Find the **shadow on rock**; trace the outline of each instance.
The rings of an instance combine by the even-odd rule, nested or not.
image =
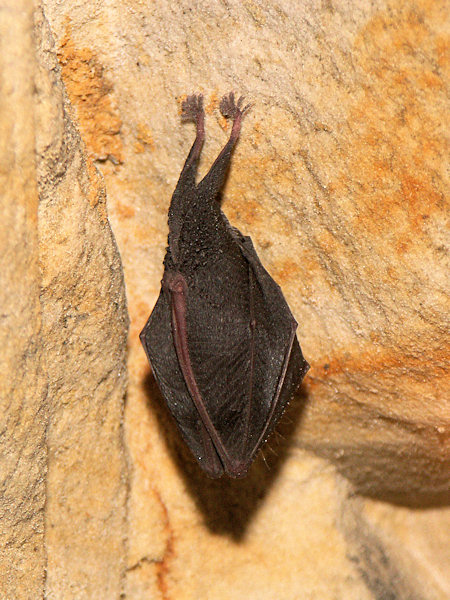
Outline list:
[[[219,479],[210,479],[202,471],[186,446],[169,411],[166,406],[152,374],[148,373],[145,383],[149,407],[157,417],[158,425],[162,429],[169,451],[183,478],[188,490],[202,514],[209,530],[217,534],[228,535],[236,540],[242,539],[253,516],[263,502],[278,474],[291,448],[294,432],[300,420],[307,399],[304,388],[300,388],[295,396],[291,401],[275,431],[258,455],[245,478],[233,480],[225,476]]]

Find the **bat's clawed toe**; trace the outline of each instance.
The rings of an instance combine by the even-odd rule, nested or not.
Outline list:
[[[226,118],[234,118],[237,107],[236,106],[234,96],[234,92],[230,92],[228,95],[224,95],[221,100],[219,106],[221,114]]]
[[[181,117],[183,121],[196,121],[204,114],[203,103],[203,97],[202,93],[197,95],[191,95],[186,98],[182,103],[182,110]]]
[[[251,104],[248,104],[243,107],[242,106],[245,99],[242,95],[236,102],[234,92],[231,92],[227,95],[223,96],[220,102],[219,108],[222,115],[226,118],[230,118],[234,120],[239,116],[241,117],[251,108]]]

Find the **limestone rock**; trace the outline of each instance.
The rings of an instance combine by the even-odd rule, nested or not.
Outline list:
[[[89,152],[103,165],[113,223],[123,258],[130,304],[132,359],[144,369],[145,361],[136,337],[157,298],[167,231],[166,216],[169,199],[193,136],[192,126],[181,126],[178,103],[186,92],[204,91],[207,109],[207,139],[200,171],[205,172],[224,140],[226,124],[216,109],[221,94],[234,89],[255,103],[235,154],[225,195],[224,209],[232,223],[251,236],[265,265],[282,287],[298,321],[301,346],[312,367],[304,386],[306,398],[292,411],[299,424],[295,437],[299,444],[332,460],[360,491],[404,502],[439,502],[449,497],[449,412],[445,371],[449,347],[444,324],[448,310],[448,260],[445,254],[448,176],[444,167],[446,114],[444,32],[442,25],[443,3],[413,2],[301,3],[280,2],[270,6],[249,2],[190,4],[155,2],[130,9],[124,19],[125,5],[97,6],[94,19],[86,23],[82,9],[48,0],[45,7],[57,38],[63,76]]]
[[[340,520],[340,529],[343,533],[348,545],[348,555],[362,576],[375,598],[392,598],[399,599],[424,598],[432,600],[444,600],[450,596],[450,554],[448,550],[448,532],[450,528],[450,508],[434,508],[419,510],[406,507],[396,507],[380,501],[359,499],[354,497],[342,505],[343,509]]]
[[[130,378],[126,416],[127,440],[134,469],[130,491],[127,595],[138,600],[149,595],[162,598],[383,597],[430,597],[415,591],[413,582],[401,571],[407,564],[386,553],[387,569],[381,570],[379,555],[387,540],[376,538],[365,557],[354,563],[354,553],[366,547],[364,508],[354,507],[361,526],[332,532],[333,516],[347,509],[348,497],[332,487],[309,498],[301,474],[316,462],[295,449],[302,446],[332,461],[360,492],[417,506],[447,502],[449,486],[448,412],[444,366],[448,356],[444,322],[448,307],[445,247],[445,115],[448,109],[444,91],[445,45],[442,2],[290,3],[227,2],[94,5],[45,1],[45,7],[57,40],[59,60],[77,121],[90,153],[105,175],[110,215],[123,259],[131,321],[129,362]],[[185,94],[202,90],[207,104],[207,138],[200,170],[203,174],[226,139],[226,124],[216,111],[221,94],[233,89],[255,103],[235,154],[225,194],[224,209],[233,224],[252,238],[265,265],[281,285],[299,323],[299,339],[312,368],[281,429],[286,441],[271,440],[265,452],[270,472],[258,461],[245,482],[208,482],[197,472],[161,400],[137,337],[158,295],[166,237],[168,202],[193,137],[192,127],[180,125],[179,104]],[[78,78],[81,69],[96,81]],[[442,549],[434,559],[438,566],[443,559]],[[98,114],[91,104],[99,97]]]
[[[42,596],[45,562],[44,527],[45,483],[47,464],[46,432],[48,408],[46,391],[45,358],[40,340],[41,322],[39,257],[39,246],[37,226],[38,194],[36,179],[33,112],[33,80],[36,68],[33,39],[33,11],[26,1],[11,2],[2,7],[0,22],[0,70],[2,79],[0,103],[0,271],[1,275],[0,296],[0,588],[2,598],[38,598]]]
[[[126,339],[128,323],[121,260],[107,220],[104,185],[94,166],[87,159],[81,139],[69,116],[50,30],[40,11],[33,9],[33,3],[8,3],[1,11],[2,109],[0,122],[2,167],[1,182],[2,219],[0,240],[2,268],[1,302],[2,312],[0,381],[2,402],[0,515],[1,519],[0,596],[8,600],[35,598],[118,598],[124,587],[125,559],[125,510],[127,475],[122,429],[123,406],[126,383]]]

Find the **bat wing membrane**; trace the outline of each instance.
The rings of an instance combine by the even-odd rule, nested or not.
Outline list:
[[[184,438],[194,455],[211,477],[220,477],[223,472],[222,463],[207,431],[194,405],[183,376],[174,345],[171,323],[171,309],[166,295],[161,291],[156,304],[145,326],[140,335],[141,340],[156,379],[170,410],[173,415]]]
[[[241,250],[254,273],[257,282],[258,292],[254,294],[256,304],[255,312],[266,325],[258,340],[258,326],[256,335],[255,344],[264,358],[266,352],[277,365],[272,383],[276,383],[276,387],[272,396],[265,423],[258,436],[256,430],[253,439],[253,446],[248,449],[248,454],[251,459],[261,445],[268,437],[284,411],[291,397],[301,382],[309,367],[302,354],[296,335],[297,324],[278,285],[264,268],[261,263],[254,248],[250,237],[245,237],[235,230]],[[267,360],[262,359],[260,363],[260,369],[265,369]]]
[[[210,295],[197,294],[195,289],[188,289],[184,298],[169,305],[168,296],[162,291],[141,336],[144,347],[163,395],[189,447],[210,476],[217,477],[225,471],[230,475],[236,477],[245,475],[260,445],[267,439],[308,368],[295,335],[297,325],[282,294],[281,290],[261,264],[250,239],[233,230],[232,234],[242,254],[241,268],[247,272],[246,307],[245,311],[233,285],[225,286],[220,295],[224,304],[220,311],[213,311],[209,305]],[[183,342],[179,328],[173,326],[173,307],[175,311],[175,319],[185,319],[187,356],[181,359],[176,350]]]
[[[241,268],[247,272],[247,309],[243,312],[237,289],[230,285],[221,289],[222,309],[215,314],[208,305],[210,294],[206,299],[190,288],[187,293],[186,311],[187,343],[189,350],[189,361],[196,383],[195,403],[207,417],[205,424],[227,473],[234,477],[245,475],[260,445],[269,435],[307,369],[295,336],[296,324],[279,287],[261,265],[250,239],[242,237],[236,230],[235,236],[241,252]],[[219,268],[223,278],[225,269]]]

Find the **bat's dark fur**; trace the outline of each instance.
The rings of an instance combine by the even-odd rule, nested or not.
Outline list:
[[[261,264],[250,239],[231,226],[220,208],[221,190],[229,164],[232,151],[239,137],[242,119],[249,106],[242,107],[242,98],[236,102],[232,93],[223,98],[220,104],[221,113],[234,121],[230,138],[205,177],[197,184],[195,178],[199,158],[204,139],[203,96],[190,96],[183,104],[182,118],[196,121],[197,134],[175,189],[169,211],[169,234],[161,291],[153,311],[140,336],[158,384],[185,440],[202,468],[210,477],[219,477],[225,472],[233,478],[245,475],[257,451],[270,434],[309,367],[303,357],[295,333],[297,325],[279,288]]]

